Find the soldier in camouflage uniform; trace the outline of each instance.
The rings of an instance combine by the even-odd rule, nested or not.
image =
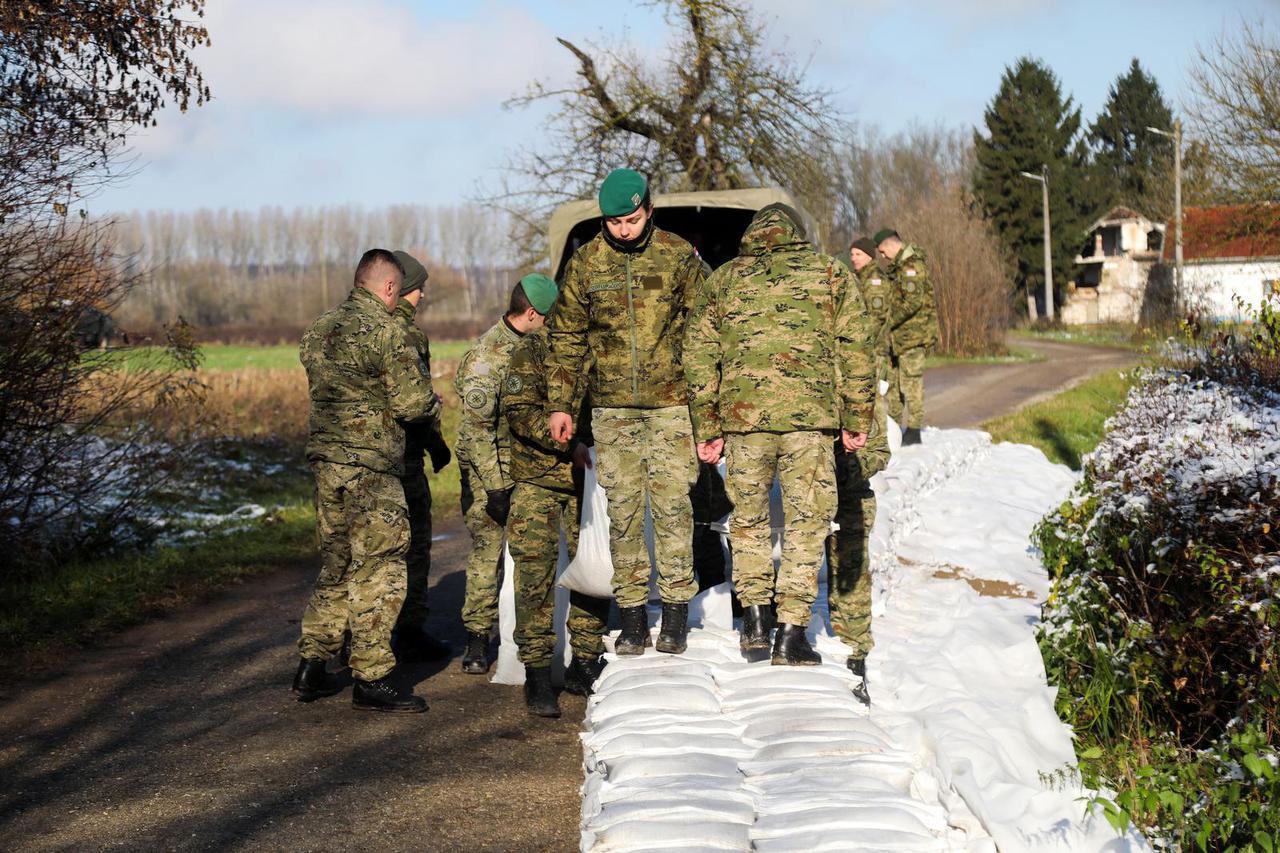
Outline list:
[[[430,453],[434,473],[438,473],[451,461],[451,453],[442,436],[439,419],[428,422],[405,425],[405,472],[401,479],[407,507],[411,535],[409,549],[406,555],[407,579],[406,599],[398,618],[393,641],[397,655],[403,658],[408,655],[427,660],[446,660],[452,654],[449,646],[426,632],[424,626],[428,613],[428,592],[432,533],[431,494],[424,468],[424,456]],[[394,255],[406,272],[395,316],[404,329],[407,342],[430,372],[429,340],[415,322],[416,311],[421,303],[428,274],[422,264],[406,252],[396,251]]]
[[[555,576],[562,528],[571,558],[577,546],[582,488],[581,469],[590,463],[590,411],[581,400],[586,382],[581,383],[575,410],[577,434],[569,445],[551,439],[545,414],[547,338],[545,329],[530,334],[515,347],[507,374],[501,408],[511,433],[511,475],[516,483],[508,526],[509,545],[515,567],[516,613],[515,638],[526,670],[525,697],[531,714],[558,718],[560,711],[549,679],[556,634],[553,625]],[[566,674],[565,689],[586,696],[603,668],[603,642],[610,602],[571,591],[567,624],[573,660]]]
[[[588,391],[593,402],[592,427],[596,443],[598,480],[608,493],[614,590],[623,625],[614,650],[623,655],[640,655],[650,642],[645,612],[651,564],[642,530],[646,501],[652,518],[663,615],[657,649],[676,654],[686,649],[688,600],[697,592],[691,557],[693,530],[690,492],[698,473],[680,352],[688,308],[708,271],[692,246],[680,237],[653,227],[652,206],[644,177],[629,169],[612,171],[600,187],[599,200],[604,221],[601,233],[576,251],[564,271],[561,298],[549,327],[547,410],[551,436],[564,443],[573,435],[572,405],[580,378],[594,359]]]
[[[353,707],[392,711],[425,711],[423,698],[400,692],[387,678],[396,663],[389,640],[407,589],[405,558],[410,536],[403,486],[405,426],[439,418],[440,405],[431,385],[429,370],[406,340],[403,328],[393,317],[404,273],[399,261],[387,250],[375,249],[365,253],[356,269],[354,289],[343,303],[320,316],[303,335],[299,354],[307,373],[311,406],[307,455],[316,481],[316,504],[322,563],[314,592],[303,616],[299,647],[301,658],[293,690],[304,702],[336,691],[334,679],[325,672],[324,662],[339,650],[346,626],[351,630],[350,668],[355,679]]]
[[[760,209],[743,235],[739,257],[717,269],[702,288],[689,317],[684,346],[685,369],[700,459],[712,463],[724,452],[728,493],[735,507],[730,536],[734,558],[734,583],[744,609],[741,648],[750,657],[770,649],[769,604],[776,598],[778,627],[772,645],[773,664],[817,665],[821,660],[804,636],[817,590],[824,545],[836,507],[835,463],[830,449],[837,434],[846,452],[863,447],[872,418],[874,370],[870,327],[860,294],[839,261],[817,252],[807,239],[797,212],[777,203]],[[775,474],[780,482],[786,521],[780,569],[775,582],[770,535],[769,494]]]
[[[864,678],[854,692],[864,702],[869,700],[865,687],[865,660],[871,648],[871,585],[869,537],[874,524],[877,503],[869,478],[887,466],[890,454],[887,438],[886,401],[877,388],[872,423],[866,446],[849,455],[836,446],[837,511],[835,519],[839,530],[828,538],[828,604],[833,630],[852,650],[846,664],[854,674]],[[869,238],[860,238],[851,245],[850,256],[855,283],[867,308],[876,358],[876,375],[883,378],[889,356],[888,335],[891,306],[890,287],[875,262],[876,244]]]
[[[497,613],[504,534],[514,484],[510,476],[510,434],[506,421],[500,416],[503,385],[513,349],[523,336],[544,326],[546,312],[555,301],[555,292],[536,280],[530,284],[531,294],[519,281],[513,288],[506,314],[463,356],[455,376],[455,389],[462,404],[462,416],[456,448],[461,478],[461,507],[473,544],[466,571],[465,593],[462,618],[469,639],[462,663],[462,671],[476,675],[489,671],[488,648]]]
[[[886,274],[891,281],[894,295],[890,334],[892,365],[889,372],[888,415],[904,427],[902,439],[904,445],[920,444],[924,409],[924,393],[923,374],[927,349],[938,340],[937,315],[933,289],[925,256],[919,247],[905,243],[893,229],[884,229],[875,235],[879,253],[888,265]]]

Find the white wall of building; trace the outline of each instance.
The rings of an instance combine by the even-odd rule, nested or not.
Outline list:
[[[1242,313],[1234,297],[1239,296],[1248,310],[1257,310],[1266,294],[1274,292],[1273,287],[1280,288],[1280,275],[1280,257],[1250,259],[1197,260],[1184,262],[1184,304],[1201,307],[1216,319],[1241,319]]]

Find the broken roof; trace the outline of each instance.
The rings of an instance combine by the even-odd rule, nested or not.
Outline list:
[[[1255,258],[1280,256],[1280,204],[1256,204],[1185,208],[1183,212],[1183,255],[1185,261],[1235,258]],[[1165,256],[1172,258],[1173,250],[1172,241],[1166,241]],[[1173,231],[1173,222],[1168,229]]]

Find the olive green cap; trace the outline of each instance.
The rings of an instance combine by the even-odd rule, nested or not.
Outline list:
[[[876,233],[872,239],[873,239],[876,246],[888,239],[892,237],[899,237],[898,233],[893,228],[884,228]]]
[[[398,250],[393,253],[404,269],[403,281],[400,293],[406,295],[423,288],[429,276],[428,272],[424,266],[412,256],[403,251]]]
[[[643,203],[648,193],[648,184],[644,176],[634,170],[622,168],[612,171],[605,179],[601,185],[598,198],[602,215],[606,217],[626,216],[637,210]]]
[[[863,237],[853,241],[850,247],[851,250],[856,248],[873,258],[875,257],[877,246],[878,244],[871,238]]]
[[[530,304],[539,314],[547,315],[556,301],[558,294],[558,287],[555,281],[545,275],[535,273],[524,276],[519,282]]]

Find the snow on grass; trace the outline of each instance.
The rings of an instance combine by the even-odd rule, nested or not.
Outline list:
[[[822,590],[809,631],[825,662],[818,668],[786,668],[742,661],[724,588],[705,591],[691,609],[692,630],[687,654],[611,658],[584,720],[583,851],[697,850],[936,850],[991,851],[1146,850],[1139,835],[1117,836],[1100,814],[1086,814],[1079,785],[1071,781],[1075,761],[1070,732],[1057,718],[1033,632],[1049,581],[1028,539],[1036,520],[1067,497],[1076,477],[1030,447],[992,444],[983,432],[927,430],[924,445],[903,449],[875,482],[880,510],[872,536],[876,646],[868,662],[869,710],[849,693],[856,680],[843,665],[848,649],[830,633]]]

